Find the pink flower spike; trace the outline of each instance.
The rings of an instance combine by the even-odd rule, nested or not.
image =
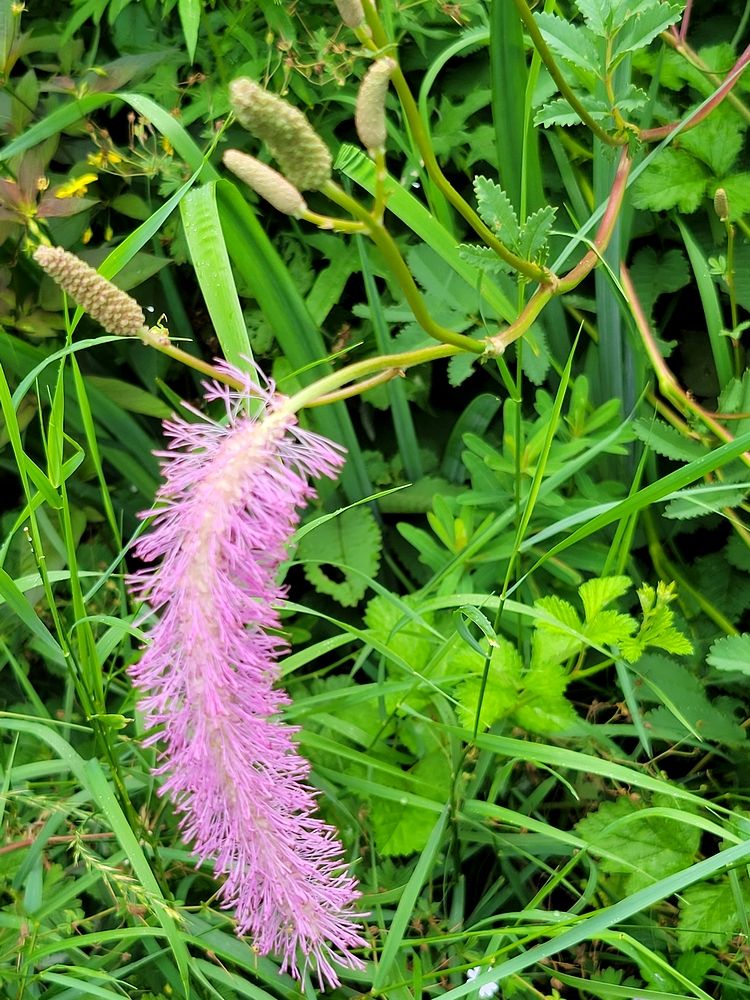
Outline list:
[[[303,505],[315,495],[309,477],[335,477],[345,461],[340,447],[299,427],[272,383],[255,384],[247,374],[220,362],[220,368],[245,383],[240,393],[218,383],[206,384],[206,398],[225,402],[227,424],[173,418],[163,425],[170,445],[162,455],[163,481],[147,532],[136,543],[135,554],[150,566],[131,577],[131,590],[159,614],[143,657],[130,671],[149,730],[145,744],[158,746],[156,773],[164,777],[160,793],[169,795],[180,818],[180,830],[201,861],[212,861],[216,876],[226,876],[219,893],[222,905],[235,909],[238,935],[250,934],[257,952],[281,957],[281,969],[300,979],[313,962],[322,988],[339,985],[332,961],[352,970],[364,967],[351,950],[365,946],[353,907],[359,896],[356,880],[347,873],[336,831],[315,816],[316,793],[307,783],[309,767],[292,738],[296,731],[278,718],[289,697],[274,686],[279,677],[278,658],[288,645],[275,631],[281,627],[277,607],[285,592],[275,579]],[[249,415],[253,402],[260,415]]]

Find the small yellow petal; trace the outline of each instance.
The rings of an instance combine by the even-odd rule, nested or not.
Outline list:
[[[93,173],[86,173],[70,180],[59,187],[55,193],[56,197],[61,199],[83,195],[87,192],[89,184],[95,182],[98,178],[97,174]]]

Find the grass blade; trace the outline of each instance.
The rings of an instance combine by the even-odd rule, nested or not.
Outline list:
[[[236,288],[217,207],[215,182],[210,182],[189,192],[180,203],[180,210],[193,266],[215,331],[226,361],[244,370],[248,361],[252,361],[252,350]]]
[[[408,882],[391,923],[372,986],[372,992],[376,994],[386,986],[390,972],[412,917],[415,903],[424,883],[430,874],[438,851],[441,845],[450,807],[446,804],[431,833],[427,843]]]
[[[233,184],[222,180],[217,186],[218,207],[227,247],[234,265],[248,284],[276,335],[278,342],[292,367],[300,371],[299,379],[304,385],[331,370],[324,361],[328,353],[320,332],[313,322],[303,300],[286,267],[260,225],[250,207]],[[339,403],[318,409],[311,418],[321,432],[345,445],[348,451],[348,460],[341,477],[342,485],[349,499],[356,500],[371,494],[372,490],[354,429],[344,404]],[[311,366],[316,366],[314,371],[301,371]]]

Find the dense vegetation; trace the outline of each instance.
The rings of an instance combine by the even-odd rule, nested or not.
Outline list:
[[[10,998],[149,998],[469,997],[742,1000],[750,995],[750,773],[746,734],[750,712],[750,372],[744,340],[750,320],[750,79],[745,76],[750,2],[727,0],[709,11],[673,0],[553,0],[532,11],[525,0],[340,0],[75,0],[70,4],[0,2],[0,387],[3,500],[0,579],[3,813],[0,993]],[[297,467],[322,476],[311,499],[301,478],[290,495],[284,563],[267,570],[268,615],[241,634],[249,649],[278,647],[280,679],[265,703],[293,727],[323,821],[336,829],[347,871],[360,882],[358,963],[324,976],[316,959],[301,978],[259,929],[223,900],[209,850],[199,864],[179,823],[185,800],[158,793],[180,735],[149,742],[143,665],[183,582],[161,603],[131,581],[150,564],[147,517],[162,482],[163,422],[177,414],[205,457],[214,437],[273,413],[257,365],[293,403],[302,437],[312,430],[347,449],[338,479],[333,456]],[[43,247],[65,248],[136,299],[150,319],[133,337],[106,331],[51,279]],[[310,145],[281,144],[229,85],[245,77],[307,118]],[[294,181],[285,215],[244,184],[228,149],[260,158]],[[252,531],[270,530],[283,490],[267,514],[255,493],[246,501]],[[204,686],[194,678],[165,712],[188,712]],[[213,375],[242,397],[226,423],[227,390],[204,388]],[[262,824],[242,834],[274,856]],[[246,552],[227,576],[244,587]],[[264,559],[264,537],[251,538],[250,559]],[[222,488],[205,507],[221,520]],[[182,753],[200,741],[190,721]]]

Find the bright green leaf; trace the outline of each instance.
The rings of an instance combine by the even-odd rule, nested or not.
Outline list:
[[[638,179],[635,185],[633,199],[634,207],[656,211],[668,210],[675,207],[684,213],[694,212],[699,206],[705,194],[708,181],[707,169],[691,155],[683,151],[667,148],[661,152],[659,156]]]

